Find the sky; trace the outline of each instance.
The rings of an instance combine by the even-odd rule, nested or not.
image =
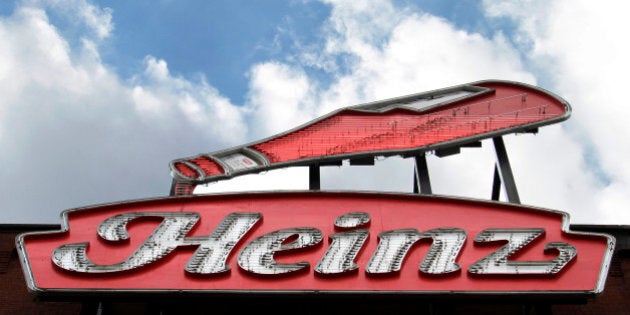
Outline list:
[[[266,1],[223,0],[205,1],[24,0],[0,1],[0,224],[58,224],[63,210],[121,201],[168,196],[171,180],[168,164],[173,159],[216,151],[266,138],[307,122],[339,108],[487,79],[511,80],[535,85],[563,97],[573,107],[569,120],[541,128],[538,133],[504,136],[520,198],[523,205],[568,212],[572,224],[629,225],[630,215],[630,126],[626,122],[630,109],[623,96],[628,87],[630,19],[626,17],[630,4],[624,1],[557,0],[507,1],[431,0],[401,1],[272,0]],[[434,194],[489,200],[495,157],[491,141],[484,140],[481,148],[465,148],[460,154],[446,157],[427,156]],[[346,165],[322,168],[322,190],[370,190],[408,193],[412,191],[413,164],[409,158],[378,158],[374,167]],[[195,193],[220,193],[229,191],[307,189],[308,177],[305,168],[293,168],[244,176],[199,187]]]

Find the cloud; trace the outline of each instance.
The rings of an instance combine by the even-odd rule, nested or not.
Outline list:
[[[0,19],[0,96],[0,165],[0,189],[3,193],[0,203],[5,223],[55,223],[61,210],[100,203],[167,195],[170,187],[169,162],[176,157],[195,154],[204,148],[219,147],[242,142],[247,130],[241,109],[232,104],[201,77],[194,81],[171,75],[166,62],[150,56],[146,58],[144,71],[128,81],[123,81],[114,72],[101,62],[98,54],[100,38],[106,34],[110,11],[79,5],[73,14],[92,27],[81,34],[84,45],[74,48],[48,20],[48,10],[32,5],[18,7],[13,15]],[[64,6],[64,10],[71,10],[71,6]]]
[[[191,139],[198,137],[202,139],[209,137],[216,139],[208,144],[235,143],[242,142],[246,137],[248,128],[245,122],[245,110],[233,104],[213,87],[208,84],[203,76],[200,76],[196,82],[186,78],[170,75],[166,61],[157,59],[152,56],[147,56],[144,61],[146,66],[143,73],[134,76],[131,80],[132,86],[132,96],[138,116],[149,123],[161,122],[162,126],[155,126],[155,128],[169,128],[172,133],[194,132],[188,135]]]
[[[608,86],[620,91],[621,76],[603,79],[610,86],[599,84],[597,56],[602,47],[611,47],[611,43],[603,43],[585,50],[585,41],[596,42],[607,29],[599,29],[598,19],[606,17],[604,13],[590,16],[588,8],[575,7],[565,2],[526,2],[527,10],[510,2],[485,2],[486,15],[495,19],[511,17],[517,29],[509,32],[495,31],[491,38],[469,30],[458,29],[448,21],[426,13],[415,12],[408,8],[398,8],[385,1],[378,1],[369,6],[363,3],[326,1],[333,9],[324,29],[325,44],[318,47],[310,46],[300,53],[305,57],[303,63],[282,63],[276,62],[259,65],[253,80],[271,86],[281,77],[278,73],[294,73],[279,80],[285,83],[282,95],[268,95],[258,92],[254,103],[262,103],[266,100],[279,100],[272,108],[284,110],[279,129],[295,126],[306,117],[316,117],[341,107],[485,79],[513,80],[533,84],[553,80],[552,88],[571,102],[576,110],[570,122],[543,128],[535,135],[505,136],[522,202],[529,205],[571,212],[573,223],[596,223],[615,222],[613,213],[627,204],[625,190],[626,169],[621,160],[627,155],[613,153],[615,135],[627,132],[628,128],[622,128],[623,115],[607,117],[613,128],[602,128],[601,121],[593,118],[603,117],[602,105],[594,106],[581,100],[590,100],[597,104],[612,101],[614,93],[606,93]],[[428,159],[434,193],[489,199],[495,154],[491,141],[484,141],[481,149],[463,149],[462,154],[441,158],[429,154]],[[341,169],[323,168],[322,186],[327,189],[354,189],[410,191],[413,167],[411,160],[387,159],[370,168],[345,166]],[[330,84],[318,84],[308,77],[308,67],[336,70]],[[578,36],[567,36],[576,30],[591,36],[571,44]],[[600,162],[595,164],[587,158],[593,146]],[[322,87],[308,93],[302,82]],[[625,64],[618,58],[612,58],[610,64]],[[302,104],[318,104],[314,116],[311,107]],[[269,126],[251,129],[273,131]],[[274,115],[258,111],[266,119]],[[623,42],[619,36],[604,36]],[[386,178],[400,178],[394,184]],[[615,180],[608,185],[602,178]],[[596,27],[597,32],[582,29]],[[625,152],[627,146],[615,150]],[[614,28],[620,33],[625,28]],[[582,75],[587,81],[579,81]]]
[[[112,19],[112,10],[109,8],[102,8],[95,6],[84,0],[29,0],[23,2],[33,6],[43,8],[49,8],[54,14],[58,14],[64,17],[64,20],[76,25],[80,25],[85,28],[87,32],[86,36],[90,36],[92,39],[100,41],[109,37],[114,29],[114,25]]]
[[[248,98],[251,121],[258,136],[267,136],[288,130],[308,121],[313,118],[313,111],[311,83],[305,73],[298,67],[293,67],[277,62],[267,62],[254,65],[250,73],[250,90]]]
[[[0,18],[0,149],[1,207],[6,223],[56,223],[60,210],[98,203],[167,195],[170,183],[168,164],[172,159],[222,149],[271,136],[342,107],[485,79],[512,80],[545,86],[567,99],[575,109],[569,122],[542,128],[538,135],[505,136],[521,199],[526,204],[571,212],[574,223],[616,223],[630,220],[627,213],[630,165],[624,161],[630,148],[624,120],[627,109],[621,102],[624,69],[628,69],[628,43],[623,32],[628,26],[622,10],[606,10],[606,6],[582,2],[554,1],[526,2],[527,10],[508,1],[485,1],[483,7],[488,18],[498,21],[507,18],[515,29],[497,30],[490,34],[456,28],[450,21],[387,1],[325,1],[332,12],[319,31],[322,42],[296,47],[285,60],[268,60],[251,65],[245,104],[233,104],[208,82],[202,73],[188,78],[170,72],[167,60],[147,55],[142,71],[123,81],[98,55],[114,32],[113,12],[79,0],[50,2],[22,1],[12,15]],[[480,148],[463,149],[459,155],[442,158],[427,156],[434,193],[489,199],[495,153],[489,140]],[[323,188],[412,191],[412,159],[378,159],[375,167],[348,166],[324,168],[322,178]],[[234,189],[305,188],[305,168],[268,172],[276,177],[254,175],[208,186],[207,193]],[[73,32],[68,32],[51,23],[50,15],[65,16]]]
[[[565,125],[566,134],[557,143],[572,143],[572,155],[562,155],[562,162],[582,161],[575,166],[574,178],[591,177],[587,183],[582,183],[585,189],[577,189],[565,197],[565,202],[571,205],[579,215],[580,222],[593,222],[593,217],[600,222],[618,223],[630,221],[630,214],[627,210],[630,205],[630,164],[626,161],[630,153],[630,131],[626,119],[630,113],[621,91],[625,91],[626,69],[630,69],[630,44],[626,32],[630,25],[625,13],[630,7],[628,3],[612,2],[607,3],[587,1],[532,1],[525,3],[516,3],[505,1],[484,1],[488,16],[512,19],[516,26],[519,42],[523,43],[524,53],[529,62],[541,71],[541,76],[548,78],[550,88],[567,99],[573,106],[572,118]],[[563,185],[578,186],[571,178],[564,178]]]
[[[490,78],[509,79],[531,83],[535,82],[535,77],[524,69],[517,52],[501,35],[488,39],[479,34],[458,30],[446,21],[431,15],[414,13],[408,10],[398,10],[386,2],[379,2],[373,6],[366,6],[356,3],[332,3],[332,14],[326,25],[325,36],[328,40],[319,51],[307,50],[308,56],[318,60],[337,61],[336,69],[347,69],[347,74],[336,76],[332,83],[311,93],[307,93],[301,82],[305,82],[301,67],[309,67],[310,58],[305,64],[299,65],[277,63],[260,65],[264,69],[282,69],[283,73],[300,73],[291,79],[280,81],[290,84],[292,88],[282,85],[277,90],[285,96],[299,94],[296,100],[272,102],[290,113],[289,117],[314,117],[329,113],[336,108]],[[490,198],[493,161],[492,151],[484,147],[464,157],[439,158],[431,156],[429,161],[434,181],[435,191],[439,193]],[[413,169],[411,160],[390,159],[377,162],[377,167],[370,168],[351,166],[347,169],[324,168],[322,182],[323,187],[334,189],[353,189],[411,191]],[[257,71],[254,82],[266,82],[270,87],[278,81],[277,71]],[[301,102],[320,104],[313,116],[310,107],[290,106]],[[278,97],[266,95],[255,100],[256,104]],[[383,178],[400,178],[400,180],[383,182]],[[282,123],[284,129],[298,125]],[[480,180],[480,173],[486,174],[485,178]]]
[[[324,90],[319,91],[321,105],[317,114],[324,114],[340,107],[388,98],[485,79],[507,79],[530,83],[536,83],[535,75],[524,69],[517,50],[509,44],[501,33],[492,38],[485,38],[481,34],[458,29],[444,19],[428,14],[423,14],[404,8],[395,8],[383,1],[375,5],[365,6],[351,2],[333,3],[332,14],[327,22],[325,47],[317,52],[308,51],[309,60],[313,59],[338,62],[335,69],[345,69],[336,74],[335,82]]]

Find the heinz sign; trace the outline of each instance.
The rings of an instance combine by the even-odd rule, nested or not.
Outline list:
[[[572,232],[568,230],[566,213],[503,203],[405,194],[387,194],[348,192],[275,192],[160,198],[65,211],[62,231],[26,234],[17,239],[30,289],[37,292],[84,291],[179,291],[229,293],[247,292],[364,293],[510,293],[595,293],[602,290],[614,240],[603,235]]]
[[[16,241],[29,289],[38,293],[139,293],[172,292],[220,294],[258,293],[347,294],[546,294],[581,295],[602,292],[615,242],[611,236],[570,231],[568,213],[520,205],[501,135],[536,132],[539,127],[566,120],[572,110],[566,101],[541,89],[520,83],[505,81],[484,81],[341,109],[299,127],[258,142],[172,161],[170,165],[173,182],[170,197],[110,204],[64,211],[61,230],[19,235]],[[348,159],[362,160],[397,155],[416,158],[415,186],[423,194],[402,194],[367,192],[315,192],[320,183],[313,181],[312,191],[192,195],[196,185],[284,167],[309,166],[309,173],[318,174],[320,166]],[[491,138],[495,143],[497,163],[491,201],[430,196],[430,182],[422,164],[425,152],[458,149]],[[498,202],[499,182],[504,184],[510,203]]]

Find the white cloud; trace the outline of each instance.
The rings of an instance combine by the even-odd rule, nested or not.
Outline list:
[[[584,149],[579,142],[573,141],[563,126],[555,125],[541,128],[539,134],[534,136],[529,135],[506,137],[506,145],[510,154],[510,159],[518,186],[522,201],[532,205],[569,212],[571,216],[572,223],[587,223],[591,224],[612,222],[605,212],[594,211],[601,197],[594,192],[602,189],[593,173],[589,171],[582,155]]]
[[[170,182],[167,163],[172,159],[236,145],[284,131],[337,108],[484,79],[504,79],[536,84],[543,74],[555,92],[567,99],[574,107],[573,118],[559,126],[543,127],[538,135],[505,136],[523,203],[571,212],[574,223],[616,223],[630,220],[625,209],[629,203],[630,164],[626,162],[630,129],[624,126],[628,108],[621,100],[629,45],[623,32],[629,28],[621,10],[610,10],[600,3],[559,1],[525,2],[527,11],[511,2],[484,2],[486,13],[493,18],[511,17],[517,27],[516,31],[496,32],[490,38],[470,30],[459,29],[447,20],[382,1],[326,1],[333,10],[321,33],[326,43],[304,47],[287,60],[271,60],[251,66],[249,92],[244,106],[235,106],[202,77],[187,78],[170,73],[167,60],[147,55],[144,71],[124,82],[100,60],[99,47],[113,32],[112,12],[81,0],[47,2],[25,1],[13,15],[0,19],[0,136],[1,190],[6,197],[0,200],[6,222],[55,222],[60,210],[97,203],[167,194]],[[483,148],[464,149],[459,155],[442,158],[427,156],[435,193],[489,199],[494,155],[490,141],[484,141]],[[376,167],[349,166],[323,169],[323,188],[411,191],[412,161],[392,158],[378,161]],[[248,176],[247,189],[304,187],[304,169],[273,177]],[[80,46],[70,42],[47,18],[50,11],[72,17],[79,26]],[[242,189],[247,185],[238,180],[208,186],[207,191]],[[333,82],[321,82],[310,70],[326,70]]]
[[[626,70],[630,68],[630,41],[626,33],[630,26],[626,13],[630,7],[626,2],[607,1],[603,2],[583,1],[530,1],[517,4],[505,1],[486,1],[485,6],[490,16],[507,17],[516,22],[518,38],[530,49],[524,52],[532,64],[543,71],[542,75],[548,78],[553,89],[568,100],[574,106],[571,120],[565,124],[567,132],[559,143],[571,142],[573,155],[565,158],[581,161],[572,174],[577,178],[589,176],[590,180],[583,183],[584,191],[565,196],[564,203],[572,206],[578,214],[581,222],[603,221],[613,223],[630,221],[630,168],[627,158],[630,154],[630,131],[626,119],[630,113],[630,109],[625,102],[623,92],[626,88]],[[564,179],[563,185],[570,185],[569,177]]]
[[[195,154],[206,148],[219,147],[242,142],[246,132],[243,113],[201,78],[194,81],[170,75],[166,62],[147,56],[145,72],[139,74],[130,82],[121,81],[117,75],[102,64],[98,54],[98,42],[105,33],[110,11],[80,5],[74,9],[82,12],[66,12],[101,31],[81,33],[84,45],[73,48],[48,19],[48,11],[32,5],[19,7],[13,15],[0,19],[0,96],[0,165],[0,189],[3,193],[0,202],[4,223],[56,222],[60,211],[70,208],[105,202],[168,195],[170,183],[168,162],[176,157]],[[73,10],[69,2],[57,2],[65,10]]]
[[[206,184],[198,187],[195,193],[202,193],[204,194],[213,193],[252,191],[267,191],[271,190],[280,191],[284,190],[288,191],[293,190],[307,190],[309,185],[308,180],[308,168],[304,167],[295,167],[291,168],[286,168],[276,169],[260,173],[243,175],[230,179]]]
[[[489,39],[477,34],[457,29],[445,20],[430,15],[395,9],[384,2],[371,6],[342,2],[333,4],[328,37],[331,39],[324,50],[320,51],[320,60],[351,60],[340,68],[349,68],[348,74],[338,77],[328,89],[319,91],[320,99],[319,116],[340,107],[388,98],[485,79],[506,79],[534,83],[535,77],[523,68],[518,52],[507,42],[501,34]],[[490,199],[494,158],[492,147],[486,143],[482,149],[464,149],[461,155],[442,158],[429,155],[428,160],[434,193]],[[377,162],[377,167],[347,166],[348,170],[323,169],[322,187],[333,189],[377,189],[409,192],[412,188],[413,165],[411,159]],[[383,180],[397,178],[394,182]],[[342,55],[350,58],[335,58]]]
[[[630,146],[618,144],[620,137],[627,140],[623,109],[619,95],[610,91],[622,91],[623,78],[622,73],[628,60],[614,57],[604,61],[601,56],[627,56],[627,41],[623,35],[624,29],[616,15],[604,24],[597,21],[605,17],[603,5],[591,16],[589,8],[574,7],[573,2],[560,2],[550,5],[543,1],[524,4],[528,8],[512,11],[510,2],[501,2],[507,12],[529,12],[515,17],[522,27],[516,34],[520,48],[531,47],[531,58],[527,61],[536,65],[535,69],[549,67],[551,73],[544,73],[559,83],[556,92],[567,98],[575,108],[572,120],[559,126],[543,127],[538,135],[506,136],[506,141],[523,203],[571,212],[573,223],[595,223],[618,222],[613,218],[629,221],[630,217],[617,213],[627,206],[630,195],[623,193],[629,175],[623,160]],[[520,55],[500,31],[492,38],[458,29],[448,22],[430,15],[408,14],[402,15],[397,11],[378,10],[379,16],[397,23],[384,27],[391,32],[376,41],[360,32],[354,32],[359,22],[377,13],[362,7],[355,11],[341,4],[332,8],[331,24],[353,27],[333,27],[334,50],[328,49],[322,53],[344,53],[352,56],[351,71],[322,93],[322,107],[329,111],[337,106],[344,106],[484,79],[505,79],[536,84],[536,76],[520,61]],[[435,193],[489,198],[494,152],[487,140],[482,149],[465,149],[462,154],[441,159],[430,155],[428,160]],[[606,176],[614,180],[608,187],[600,181],[598,171],[584,158],[591,143],[599,150]],[[361,180],[378,182],[383,174],[361,173]],[[391,169],[393,174],[411,173],[410,166],[401,166],[401,171]],[[499,17],[499,7],[488,6],[488,11]],[[592,138],[585,143],[575,136]],[[615,50],[604,55],[601,50]],[[539,56],[544,63],[535,63]],[[344,14],[334,14],[340,9]],[[327,181],[338,182],[339,178]]]
[[[360,6],[356,12],[354,7],[343,2],[334,6],[330,20],[332,34],[326,36],[330,39],[325,50],[318,52],[326,56],[317,59],[328,60],[343,56],[352,56],[348,58],[338,58],[343,61],[351,60],[343,68],[349,68],[349,74],[340,77],[329,89],[322,91],[320,114],[324,114],[336,108],[364,102],[388,98],[485,79],[507,79],[530,83],[535,83],[535,77],[523,68],[517,51],[507,43],[501,34],[491,39],[485,38],[479,34],[459,30],[445,20],[431,15],[414,13],[408,10],[383,9],[383,5],[366,7]],[[382,26],[375,32],[380,36],[368,36],[363,33],[375,26]],[[375,16],[390,23],[366,23]]]
[[[112,10],[109,8],[101,8],[92,4],[85,0],[26,0],[22,2],[27,5],[52,9],[55,13],[60,14],[65,16],[67,21],[84,26],[90,34],[85,34],[96,40],[100,41],[110,36],[114,28],[112,17]]]
[[[577,85],[579,89],[569,89],[557,84],[559,94],[569,99],[577,112],[580,102],[573,102],[574,94],[588,100],[590,95],[597,95],[599,102],[612,100],[604,93],[593,93],[599,79],[595,54],[607,45],[597,45],[593,56],[586,54],[590,50],[576,45],[574,49],[564,49],[576,36],[568,36],[576,29],[580,29],[588,10],[576,10],[566,2],[529,2],[522,4],[528,8],[515,8],[512,2],[486,3],[487,14],[496,17],[511,15],[521,27],[509,41],[505,32],[496,32],[492,39],[470,31],[458,29],[449,22],[431,15],[414,13],[407,9],[400,10],[383,1],[367,6],[360,2],[328,2],[333,8],[325,36],[329,40],[319,51],[307,50],[305,66],[336,62],[337,66],[326,65],[326,69],[346,69],[345,74],[336,76],[332,84],[313,93],[301,93],[285,103],[290,108],[280,120],[284,129],[296,125],[299,120],[310,115],[310,111],[297,105],[310,98],[318,104],[317,117],[340,107],[485,79],[504,79],[536,84],[536,76],[521,60],[521,53],[510,43],[515,41],[520,49],[531,49],[529,62],[540,68],[549,67],[554,73],[544,73],[561,83],[585,75],[591,81]],[[616,134],[629,130],[615,124],[625,116],[607,117],[614,129],[602,128],[601,122],[591,119],[602,116],[601,109],[586,104],[590,126],[577,116],[559,126],[543,127],[538,135],[505,136],[522,202],[526,204],[571,212],[574,223],[610,223],[613,217],[605,207],[615,204],[617,209],[626,205],[623,189],[626,175],[606,188],[585,158],[587,148],[574,136],[593,133],[598,145],[602,143],[611,144]],[[428,160],[435,193],[489,199],[495,154],[490,141],[484,141],[482,149],[464,149],[460,155],[441,158],[429,155]],[[324,168],[322,183],[325,188],[374,189],[409,191],[411,184],[383,183],[383,178],[408,178],[412,172],[411,161],[397,161],[383,167],[338,170]],[[270,86],[278,79],[277,73],[260,71],[255,79]],[[298,67],[274,63],[273,67],[287,73],[298,72],[300,79],[306,80]],[[609,156],[611,167],[624,172],[622,160],[627,154]],[[259,97],[255,103],[296,95],[294,91],[287,93],[280,89],[278,95]],[[619,76],[615,75],[615,91],[621,90]],[[604,33],[603,29],[593,33],[593,38]],[[296,88],[300,80],[288,80]],[[615,172],[608,171],[606,175],[615,178]],[[546,63],[535,62],[538,56]],[[625,63],[613,57],[613,62]],[[588,63],[586,70],[581,63]],[[623,41],[620,33],[617,41]],[[615,28],[620,32],[625,28]],[[268,114],[259,117],[272,117]]]
[[[268,62],[256,65],[252,69],[250,75],[250,86],[249,99],[252,121],[257,134],[267,136],[287,130],[314,118],[311,100],[311,83],[305,73],[300,69],[276,62]]]
[[[136,108],[140,110],[142,114],[150,114],[151,119],[159,118],[167,126],[185,127],[182,131],[172,130],[176,133],[183,132],[186,128],[196,133],[189,137],[197,137],[196,132],[201,132],[200,137],[204,138],[209,136],[218,139],[211,143],[235,143],[242,142],[246,137],[248,128],[245,123],[244,110],[232,104],[213,87],[208,84],[202,75],[196,83],[186,78],[171,75],[165,60],[159,60],[152,56],[146,56],[145,61],[146,68],[143,73],[136,76],[131,80],[134,85],[132,95],[133,99],[137,101]],[[141,115],[142,119],[147,119],[147,115]],[[203,146],[202,150],[210,146]],[[179,124],[186,122],[184,126]]]

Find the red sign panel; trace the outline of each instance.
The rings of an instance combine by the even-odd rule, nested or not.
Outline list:
[[[511,133],[521,132],[569,119],[571,109],[566,101],[542,89],[522,83],[507,81],[481,81],[468,84],[340,109],[296,128],[260,141],[220,151],[171,161],[171,170],[177,185],[175,194],[190,194],[195,185],[276,168],[360,157],[402,155],[461,145],[469,142]]]
[[[615,240],[607,235],[569,231],[567,213],[503,203],[418,195],[341,192],[275,192],[163,198],[97,206],[65,211],[62,231],[23,234],[18,237],[17,246],[30,289],[36,292],[150,292],[178,291],[200,293],[352,293],[383,294],[397,292],[413,294],[444,293],[486,294],[491,293],[572,294],[596,293],[602,291]]]

